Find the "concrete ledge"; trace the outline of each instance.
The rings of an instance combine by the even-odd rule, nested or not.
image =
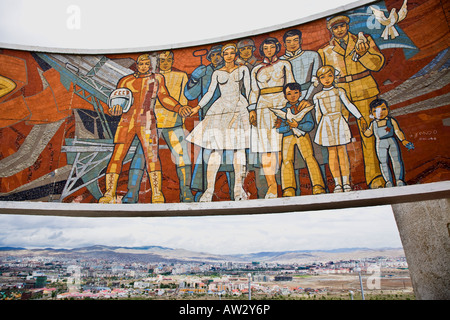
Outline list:
[[[339,209],[404,203],[446,198],[450,198],[450,181],[440,182],[400,187],[355,191],[347,193],[300,196],[296,197],[271,199],[259,199],[243,201],[222,201],[206,203],[175,203],[153,204],[99,204],[36,202],[0,201],[0,214],[38,215],[59,216],[90,217],[146,217],[191,216],[231,215],[252,214],[259,214]]]

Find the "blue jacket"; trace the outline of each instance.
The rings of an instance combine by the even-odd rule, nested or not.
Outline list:
[[[311,112],[308,112],[298,124],[297,128],[305,132],[310,132],[314,127],[314,120],[312,116]],[[288,124],[286,119],[282,119],[282,122],[280,128],[277,128],[277,132],[284,135],[283,136],[283,137],[288,136],[293,134],[293,132]],[[281,110],[287,113],[288,108],[291,108],[291,110],[293,114],[297,114],[296,109],[298,105],[298,102],[296,105],[292,105],[288,102],[285,107],[284,106]]]
[[[208,66],[201,65],[195,69],[192,73],[190,78],[186,84],[184,93],[187,99],[191,101],[197,99],[200,101],[203,96],[208,91],[211,81],[212,75],[214,71],[221,68],[224,64],[223,62],[215,67],[211,64],[207,65]],[[199,112],[200,120],[202,120],[212,104],[220,97],[220,90],[216,87],[213,97]]]

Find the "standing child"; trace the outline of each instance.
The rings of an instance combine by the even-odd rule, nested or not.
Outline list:
[[[294,170],[294,165],[295,145],[299,148],[300,153],[306,164],[311,180],[313,194],[318,194],[325,193],[325,186],[318,163],[315,157],[309,133],[314,127],[314,120],[310,112],[314,107],[310,104],[301,104],[300,95],[301,97],[301,85],[297,83],[288,83],[283,90],[287,102],[285,107],[280,110],[276,109],[270,109],[279,116],[275,124],[277,131],[283,135],[282,142],[281,184],[282,183],[283,196],[295,196],[296,182]]]
[[[327,147],[329,154],[329,167],[335,181],[335,187],[334,192],[347,192],[352,190],[350,183],[350,164],[347,152],[346,146],[351,140],[351,132],[344,112],[347,110],[357,118],[361,127],[367,130],[367,124],[356,106],[350,102],[344,89],[334,87],[335,71],[333,67],[327,65],[320,68],[317,73],[317,77],[323,86],[323,90],[316,94],[313,99],[316,113],[316,119],[318,126],[315,138],[315,143]]]
[[[414,149],[413,143],[405,139],[405,135],[404,135],[395,119],[389,115],[390,110],[387,102],[382,99],[376,99],[370,103],[370,112],[374,119],[370,124],[369,128],[363,132],[366,137],[375,136],[377,155],[380,163],[380,167],[383,176],[386,182],[385,187],[391,187],[394,185],[392,175],[389,166],[389,160],[388,156],[390,157],[393,171],[395,176],[396,186],[401,186],[405,185],[404,178],[404,166],[399,145],[396,138],[397,137],[408,150]]]

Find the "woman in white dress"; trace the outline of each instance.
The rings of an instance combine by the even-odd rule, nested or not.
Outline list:
[[[265,198],[276,198],[278,187],[275,176],[279,164],[281,147],[282,135],[278,133],[275,127],[274,127],[277,117],[270,109],[281,109],[285,106],[287,101],[284,96],[283,91],[283,87],[288,83],[295,82],[292,71],[291,65],[289,61],[278,59],[277,55],[281,48],[280,42],[275,38],[267,38],[262,43],[259,50],[261,54],[264,58],[262,63],[253,68],[251,78],[251,92],[249,97],[250,123],[252,124],[251,139],[251,151],[256,152],[261,154],[261,161],[268,188]]]
[[[247,108],[248,104],[248,95],[250,91],[250,72],[246,66],[237,66],[235,62],[237,49],[235,44],[228,44],[222,47],[222,53],[225,63],[224,67],[214,71],[208,91],[193,110],[192,115],[196,114],[200,109],[207,104],[212,97],[217,86],[220,90],[220,96],[209,109],[205,117],[192,131],[186,139],[192,143],[204,148],[212,150],[207,167],[207,189],[201,197],[199,202],[208,202],[212,200],[217,173],[222,161],[223,150],[234,150],[233,163],[235,175],[234,195],[236,200],[244,200],[248,198],[243,186],[246,173],[246,154],[245,149],[250,147],[250,126]],[[242,84],[245,91],[246,97],[241,92]]]
[[[316,121],[318,125],[314,142],[327,147],[329,154],[329,162],[330,170],[335,181],[335,187],[334,192],[347,192],[352,190],[350,183],[350,164],[347,152],[346,145],[351,142],[351,132],[347,120],[348,110],[360,123],[360,128],[367,128],[367,124],[356,106],[350,102],[344,89],[334,87],[335,73],[335,69],[330,66],[322,66],[317,73],[317,77],[323,86],[323,90],[316,94],[313,99],[316,113]]]

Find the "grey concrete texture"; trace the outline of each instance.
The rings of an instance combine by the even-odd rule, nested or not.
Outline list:
[[[417,300],[450,300],[450,198],[439,199],[397,204],[393,204],[392,207],[405,253],[409,268],[411,278]]]

